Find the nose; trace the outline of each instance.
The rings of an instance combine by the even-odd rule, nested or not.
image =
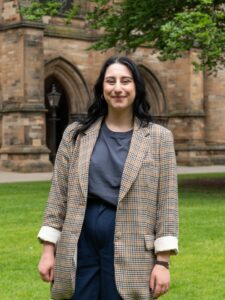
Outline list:
[[[114,92],[118,93],[122,92],[122,87],[120,81],[116,81],[115,85],[114,86]]]

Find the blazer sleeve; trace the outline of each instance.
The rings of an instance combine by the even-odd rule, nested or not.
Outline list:
[[[39,232],[38,237],[40,241],[48,241],[54,243],[56,243],[60,237],[66,213],[67,205],[67,196],[69,164],[69,156],[71,144],[71,125],[66,128],[64,133],[56,155],[51,187],[50,190],[47,205],[45,211],[43,224]]]
[[[164,130],[161,137],[160,148],[160,170],[158,191],[157,206],[156,234],[156,239],[154,243],[155,249],[155,253],[165,251],[169,251],[173,254],[178,254],[178,199],[177,178],[177,174],[176,161],[173,138],[172,133],[168,130]]]

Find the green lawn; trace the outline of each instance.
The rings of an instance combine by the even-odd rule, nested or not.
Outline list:
[[[185,175],[179,176],[180,216],[180,251],[178,257],[173,257],[171,266],[172,284],[170,293],[161,298],[167,300],[225,300],[225,182],[225,174],[212,174],[210,175]],[[49,285],[42,282],[39,277],[37,269],[41,248],[36,239],[37,233],[41,225],[42,218],[49,187],[49,182],[32,183],[0,184],[0,276],[0,300],[49,300]]]
[[[43,212],[49,187],[49,182],[42,183],[27,183],[5,184],[0,184],[0,253],[0,300],[46,300],[50,299],[49,294],[49,289],[48,285],[41,282],[37,270],[37,266],[41,248],[36,238],[42,219]]]
[[[162,298],[166,300],[221,300],[225,299],[225,209],[225,174],[217,174],[205,175],[183,175],[179,177],[180,218],[180,244],[179,255],[172,258],[172,287],[170,293]]]

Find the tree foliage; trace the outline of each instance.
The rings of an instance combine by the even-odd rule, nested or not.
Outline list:
[[[91,27],[95,29],[103,29],[104,33],[91,48],[102,51],[115,47],[120,51],[134,51],[140,46],[149,47],[159,54],[160,60],[174,60],[182,56],[183,53],[193,48],[199,48],[199,59],[193,63],[197,69],[202,69],[215,70],[225,66],[225,1],[217,0],[138,0],[91,0],[94,5],[93,10],[87,14],[87,18]],[[44,1],[32,0],[31,6],[22,8],[21,11],[25,19],[32,20],[39,20],[44,15],[49,15],[53,16],[59,14],[63,4],[63,0],[48,0]],[[75,5],[64,11],[64,16],[67,24],[79,11],[79,7],[74,0]]]
[[[115,46],[122,51],[135,51],[136,47],[143,46],[150,47],[159,53],[160,60],[174,60],[182,55],[186,51],[195,48],[199,48],[199,60],[194,62],[196,69],[204,69],[215,70],[225,65],[225,58],[224,54],[225,46],[225,1],[213,0],[144,0],[139,1],[133,0],[109,1],[111,0],[92,0],[95,4],[94,10],[90,13],[88,17],[92,27],[96,29],[104,29],[104,35],[91,47],[98,50],[106,50]]]
[[[60,0],[50,0],[44,1],[32,0],[29,6],[23,6],[19,9],[24,19],[31,21],[40,21],[44,15],[52,16],[56,16],[60,14],[63,14],[65,21],[66,24],[69,24],[74,17],[78,14],[79,10],[79,6],[75,4],[64,10],[63,8],[64,2]]]

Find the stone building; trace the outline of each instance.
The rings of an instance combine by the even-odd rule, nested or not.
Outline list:
[[[26,22],[19,13],[19,6],[30,0],[0,0],[0,169],[26,172],[35,171],[49,171],[52,167],[52,159],[53,145],[51,111],[48,102],[47,94],[51,92],[53,83],[61,96],[57,112],[57,132],[56,141],[58,145],[67,124],[81,117],[86,111],[87,106],[92,97],[92,88],[100,67],[105,59],[117,51],[113,50],[104,53],[86,50],[97,37],[97,33],[88,29],[82,14],[90,5],[88,1],[81,1],[81,7],[80,16],[73,20],[72,24],[66,27],[62,17],[43,18],[42,22]],[[218,71],[217,77],[208,75],[202,72],[195,73],[191,63],[198,56],[194,50],[184,54],[183,58],[173,62],[160,62],[149,48],[139,48],[131,57],[136,61],[145,79],[152,114],[173,132],[178,163],[188,165],[225,164],[225,70]]]

